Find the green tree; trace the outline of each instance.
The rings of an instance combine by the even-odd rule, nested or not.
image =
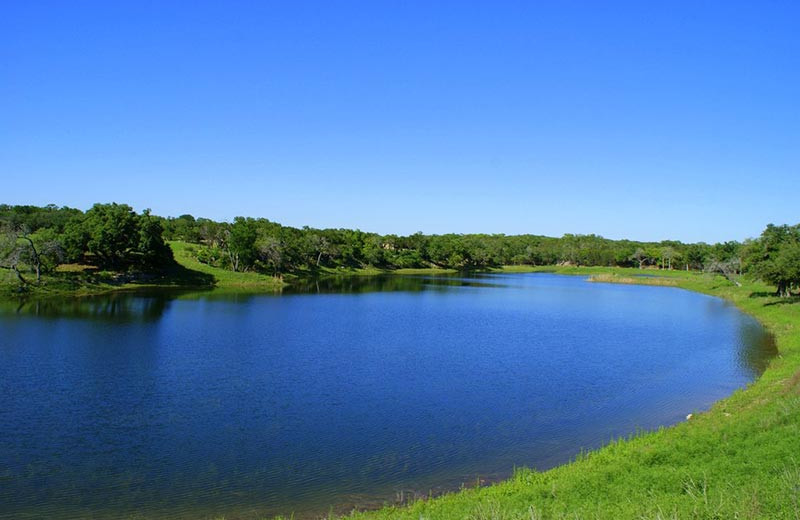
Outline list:
[[[708,253],[709,245],[702,243],[689,245],[684,256],[688,270],[689,268],[694,269],[702,269],[705,264]]]
[[[130,263],[132,258],[131,254],[135,249],[139,241],[139,219],[131,207],[125,204],[110,203],[112,204],[96,204],[87,212],[81,224],[88,237],[86,244],[86,250],[94,256],[98,265],[102,267],[115,268],[120,268]]]
[[[771,224],[762,232],[760,238],[748,244],[745,259],[748,272],[761,280],[776,286],[778,296],[789,297],[792,289],[800,286],[800,225],[790,226],[786,225],[778,226]]]
[[[256,242],[258,235],[254,219],[242,217],[235,217],[234,221],[226,233],[225,248],[229,256],[231,267],[233,271],[244,271],[253,266],[253,264],[257,257]]]
[[[146,209],[139,218],[138,227],[138,242],[136,246],[136,252],[139,257],[137,264],[141,267],[148,270],[157,270],[165,267],[174,264],[174,257],[171,249],[165,242],[163,238],[163,228],[159,219],[150,215],[150,209]]]
[[[86,226],[84,225],[85,215],[81,214],[74,217],[66,224],[61,239],[64,250],[65,257],[68,262],[80,262],[84,260],[84,256],[88,249],[88,243],[90,239],[90,234]]]
[[[677,249],[671,246],[666,246],[661,249],[662,266],[661,264],[662,269],[666,267],[666,268],[671,270],[673,261],[677,261],[680,257],[680,254]]]
[[[270,235],[266,235],[258,238],[256,246],[259,262],[265,267],[274,275],[278,275],[282,272],[284,259],[283,250],[284,249],[280,241],[277,237]]]
[[[631,260],[635,260],[638,264],[638,269],[643,269],[645,263],[647,263],[650,259],[649,253],[639,246],[630,257]]]

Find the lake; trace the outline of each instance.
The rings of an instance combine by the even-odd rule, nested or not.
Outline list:
[[[276,295],[206,292],[160,292],[0,304],[0,518],[206,518],[247,519],[294,512],[298,518],[398,501],[504,478],[520,465],[544,470],[623,435],[681,421],[757,378],[776,351],[771,338],[756,321],[720,299],[673,288],[589,283],[582,278],[547,274],[494,274],[463,277],[369,277],[322,280]]]

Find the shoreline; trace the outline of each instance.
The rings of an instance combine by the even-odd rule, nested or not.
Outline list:
[[[583,268],[567,266],[513,267],[479,271],[485,273],[543,272],[568,275],[588,276],[589,282],[669,286],[721,298],[757,320],[774,337],[778,353],[761,375],[746,387],[714,403],[708,411],[693,414],[692,420],[622,438],[580,455],[573,460],[543,472],[518,468],[511,477],[485,487],[468,488],[403,505],[386,504],[383,508],[354,512],[341,518],[374,519],[496,518],[512,520],[526,518],[677,518],[690,517],[793,518],[795,497],[800,498],[800,461],[800,445],[800,304],[773,296],[771,286],[748,282],[739,288],[719,276],[683,271],[664,271],[595,267]],[[261,284],[224,284],[218,287],[165,284],[128,284],[91,291],[23,295],[23,298],[78,297],[146,290],[225,290],[273,293],[292,283],[283,283],[278,289]],[[458,274],[435,269],[404,272],[375,270],[357,274],[367,276]],[[336,273],[325,276],[352,276],[356,273]],[[651,276],[635,277],[643,272]]]
[[[526,265],[511,265],[462,271],[442,268],[420,268],[384,269],[372,268],[346,269],[321,268],[317,271],[288,273],[284,276],[276,277],[254,272],[235,272],[185,260],[179,262],[173,271],[181,271],[178,275],[166,274],[149,277],[150,281],[131,281],[121,282],[111,281],[115,277],[125,277],[120,273],[102,273],[94,279],[81,279],[60,275],[44,275],[42,285],[29,285],[27,290],[21,290],[16,281],[9,282],[0,280],[0,298],[18,300],[32,298],[81,297],[150,290],[240,290],[250,292],[274,293],[306,282],[334,278],[390,276],[468,276],[485,274],[545,273],[589,276],[592,282],[629,283],[643,285],[660,285],[677,286],[671,279],[686,272],[663,270],[640,270],[632,268],[563,266],[553,265],[534,266]],[[642,271],[649,273],[639,279],[617,276],[620,272],[634,277]],[[201,274],[210,278],[206,283],[196,283]],[[186,271],[199,276],[187,278]],[[604,280],[603,276],[611,276],[614,280]],[[699,273],[689,272],[693,276]]]
[[[557,265],[511,265],[462,271],[435,267],[421,268],[383,269],[373,267],[349,269],[323,267],[312,271],[298,271],[279,276],[272,276],[255,272],[235,272],[201,263],[189,251],[191,244],[174,241],[169,243],[175,259],[176,264],[163,274],[155,275],[84,271],[85,266],[67,266],[56,275],[44,275],[42,286],[29,285],[27,291],[20,291],[18,282],[8,274],[5,280],[0,279],[0,298],[22,300],[31,298],[82,297],[140,290],[240,290],[250,292],[276,293],[295,284],[328,278],[346,277],[399,276],[445,276],[496,273],[532,273],[541,272],[559,274],[601,276],[611,275],[618,278],[620,273],[631,276],[632,283],[652,285],[673,285],[662,281],[686,275],[695,275],[699,273],[673,270],[624,268],[616,267],[588,267]],[[139,276],[139,281],[124,280]]]

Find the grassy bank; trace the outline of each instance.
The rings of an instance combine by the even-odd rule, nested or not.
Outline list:
[[[692,419],[675,426],[613,442],[603,448],[579,457],[573,462],[548,471],[520,470],[509,480],[489,487],[469,489],[407,506],[353,514],[350,519],[490,519],[689,518],[712,519],[756,518],[800,519],[800,303],[772,297],[772,288],[750,282],[739,288],[720,278],[675,271],[657,273],[677,286],[725,298],[757,318],[774,333],[780,354],[758,381],[718,403],[705,413],[695,413]],[[599,276],[598,281],[634,283],[640,270],[554,268],[547,270],[567,274],[591,274]],[[640,283],[655,283],[649,277]]]
[[[210,277],[210,284],[218,288],[234,289],[238,288],[261,289],[272,291],[278,290],[287,284],[282,279],[254,272],[236,272],[215,267],[199,262],[193,252],[194,245],[183,242],[174,241],[169,243],[176,261],[184,269],[203,274]]]

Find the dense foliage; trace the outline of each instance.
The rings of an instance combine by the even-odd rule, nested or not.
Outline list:
[[[408,236],[384,235],[348,229],[293,228],[263,219],[237,217],[231,222],[220,222],[188,215],[164,218],[151,215],[148,210],[138,215],[128,204],[95,204],[89,211],[51,205],[45,207],[0,205],[0,230],[4,231],[0,245],[0,266],[14,270],[22,277],[21,266],[37,273],[51,271],[61,262],[84,263],[111,270],[158,271],[174,263],[172,252],[164,240],[175,240],[192,244],[190,251],[203,264],[238,272],[258,272],[279,276],[286,273],[314,272],[322,268],[333,269],[373,268],[387,269],[436,267],[463,270],[487,268],[505,265],[559,265],[604,266],[718,271],[732,280],[744,271],[777,287],[780,294],[787,296],[800,285],[800,226],[768,226],[760,238],[743,243],[732,242],[710,245],[705,243],[685,244],[678,241],[646,242],[607,239],[600,236],[567,234],[559,238],[535,235],[467,234],[426,235],[417,233]]]
[[[470,234],[427,235],[416,233],[408,236],[386,235],[346,229],[321,229],[288,227],[267,220],[238,217],[231,223],[218,222],[189,215],[164,219],[165,237],[169,240],[178,240],[197,244],[197,258],[206,264],[238,271],[254,270],[275,274],[321,268],[375,268],[386,269],[435,267],[464,270],[510,265],[561,265],[652,267],[701,270],[711,261],[735,264],[739,257],[741,244],[735,242],[713,245],[703,244],[685,244],[676,241],[640,242],[625,240],[611,240],[595,235],[567,235],[557,238],[536,235]]]
[[[770,224],[758,239],[747,244],[745,258],[748,271],[758,278],[777,287],[778,294],[785,297],[790,296],[792,289],[800,288],[800,225],[790,226],[786,225],[778,226]]]
[[[76,209],[51,205],[45,207],[0,205],[0,230],[2,234],[0,241],[0,267],[13,270],[21,282],[26,282],[22,272],[27,268],[34,272],[38,282],[42,272],[53,271],[57,265],[64,263],[83,263],[110,270],[159,271],[174,263],[172,252],[163,237],[162,219],[150,215],[148,210],[139,215],[128,205],[112,203],[108,204],[96,204],[85,213]]]

